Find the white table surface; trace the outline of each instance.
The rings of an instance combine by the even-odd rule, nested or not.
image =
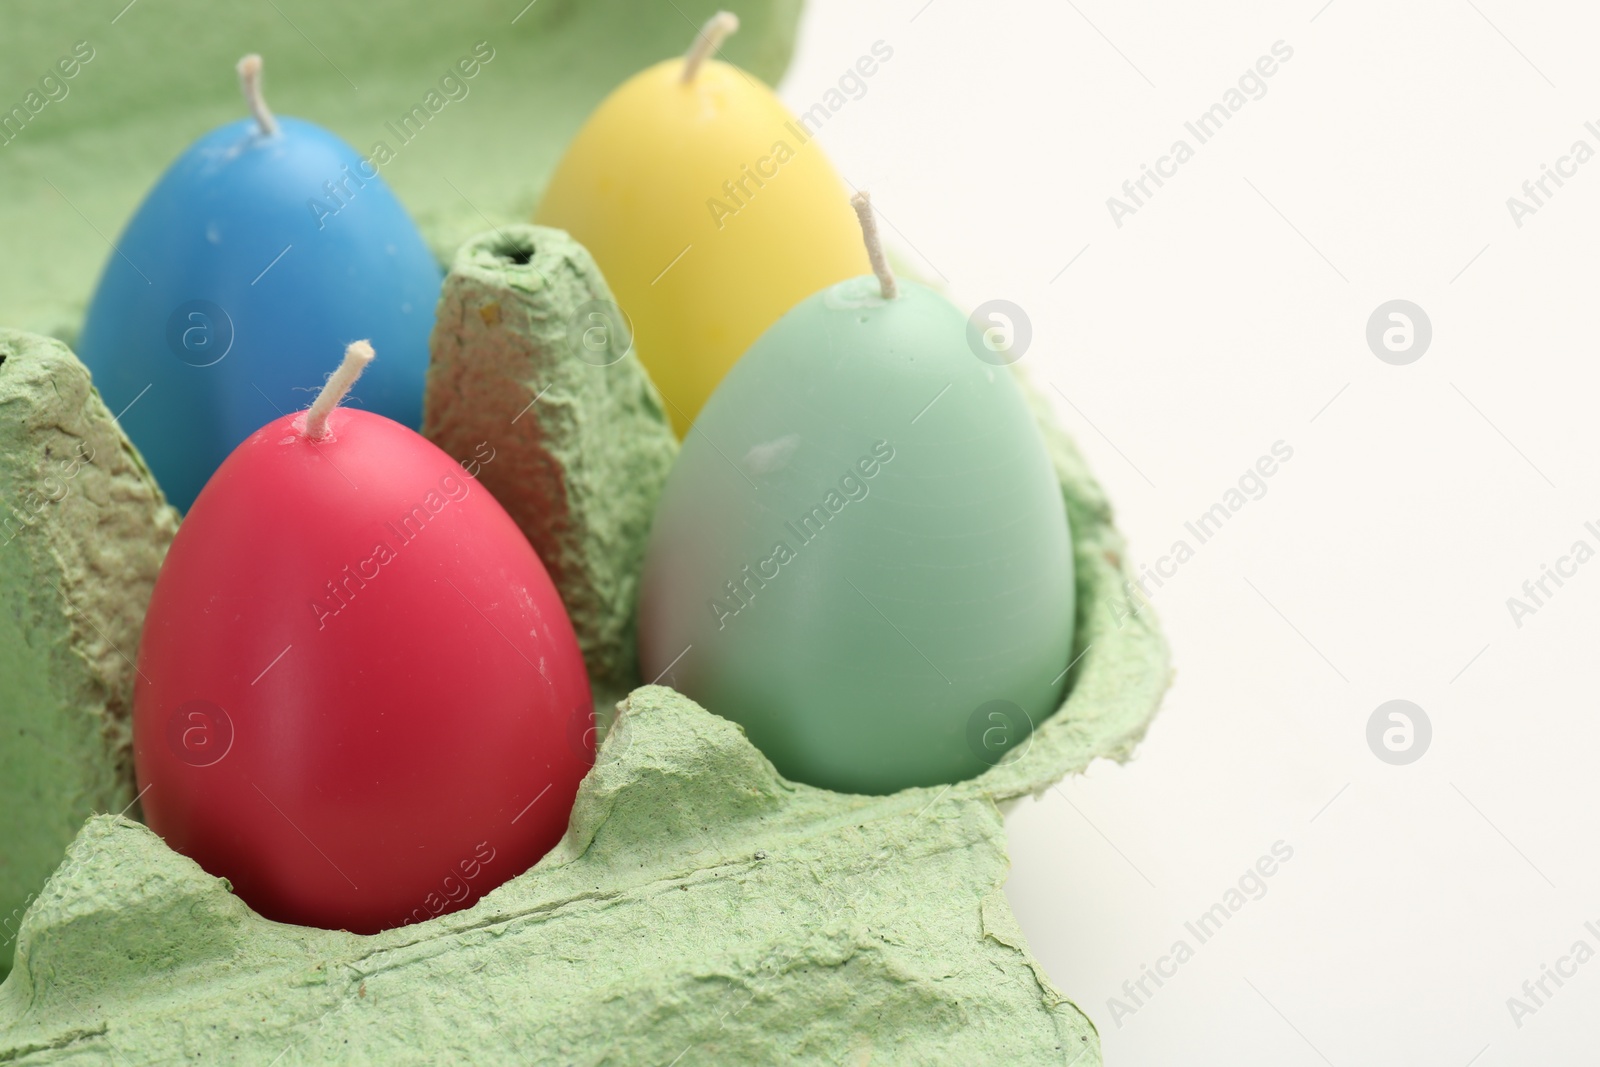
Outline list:
[[[1179,673],[1145,743],[1127,767],[1101,763],[1009,816],[1012,907],[1055,984],[1096,1020],[1109,1064],[1570,1064],[1594,1062],[1600,959],[1590,960],[1518,1019],[1507,1002],[1581,940],[1600,952],[1600,828],[1594,639],[1600,631],[1600,559],[1588,561],[1518,627],[1506,602],[1599,526],[1594,298],[1600,213],[1600,158],[1586,163],[1518,227],[1505,202],[1582,139],[1600,153],[1600,70],[1592,60],[1600,12],[1575,4],[1514,5],[1503,0],[1267,4],[811,0],[796,61],[780,90],[793,110],[808,108],[880,38],[895,54],[820,133],[846,179],[875,193],[891,244],[970,306],[999,296],[1025,308],[1035,335],[1024,365],[1065,394],[1051,396],[1115,503],[1134,561],[1152,564],[1278,440],[1294,455],[1154,596]],[[1408,366],[1380,362],[1365,342],[1368,316],[1396,297],[1416,302],[1433,323],[1432,345]],[[1383,763],[1367,745],[1367,719],[1389,699],[1415,701],[1434,728],[1427,752],[1407,766]],[[1294,54],[1205,145],[1183,130],[1280,39]],[[1203,945],[1186,928],[1280,840],[1294,855]],[[1105,202],[1183,136],[1196,151],[1119,229]],[[1182,938],[1195,953],[1128,1015],[1107,1003]]]

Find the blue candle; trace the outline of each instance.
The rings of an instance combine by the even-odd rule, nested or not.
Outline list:
[[[442,273],[403,207],[378,175],[379,161],[366,161],[335,135],[307,122],[272,116],[260,94],[260,58],[250,55],[239,63],[240,80],[254,116],[203,135],[166,170],[118,239],[88,309],[78,348],[102,395],[144,457],[173,505],[185,511],[221,461],[252,432],[280,415],[306,406],[326,377],[328,353],[364,337],[383,353],[352,402],[418,429],[429,342]]]

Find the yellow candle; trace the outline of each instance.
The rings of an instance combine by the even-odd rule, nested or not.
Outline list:
[[[681,438],[726,371],[767,328],[807,295],[870,269],[843,183],[806,127],[757,78],[707,56],[738,21],[724,13],[712,18],[687,56],[658,63],[616,89],[585,123],[556,170],[533,221],[566,230],[590,250],[633,325],[638,354],[668,403],[675,430]]]

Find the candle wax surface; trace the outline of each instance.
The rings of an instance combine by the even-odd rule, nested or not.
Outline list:
[[[222,878],[255,910],[273,920],[369,933],[458,909],[536,862],[564,833],[577,786],[593,760],[592,705],[583,662],[560,599],[532,548],[500,505],[454,460],[412,431],[365,411],[340,408],[329,417],[330,436],[314,442],[304,437],[304,413],[276,419],[249,438],[217,471],[182,524],[158,577],[140,646],[134,700],[134,757],[147,823],[175,849]]]
[[[612,92],[581,129],[551,178],[534,221],[566,230],[591,252],[632,324],[639,355],[668,404],[676,433],[681,437],[723,375],[762,332],[799,301],[824,287],[869,269],[859,228],[848,202],[848,190],[806,128],[755,78],[725,63],[707,60],[687,86],[682,81],[682,58],[651,66]]]
[[[983,362],[968,348],[966,318],[941,295],[904,281],[897,299],[884,302],[872,276],[842,282],[804,301],[772,327],[734,367],[697,419],[663,492],[646,557],[640,608],[641,671],[738,723],[785,777],[844,792],[879,793],[970,778],[994,763],[1058,708],[1071,652],[1075,598],[1070,534],[1061,489],[1022,391],[1008,369]]]
[[[330,354],[363,337],[383,355],[364,376],[361,394],[368,409],[418,428],[430,332],[443,274],[404,209],[372,167],[336,136],[308,122],[281,117],[277,134],[263,135],[253,119],[240,120],[201,136],[160,178],[116,241],[89,307],[77,349],[104,398],[142,454],[173,505],[185,511],[207,479],[234,447],[272,417],[305,407],[327,376]]]

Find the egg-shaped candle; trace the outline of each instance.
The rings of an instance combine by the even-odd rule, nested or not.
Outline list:
[[[337,136],[306,121],[272,115],[261,93],[259,56],[246,56],[238,69],[253,116],[210,131],[188,148],[158,180],[118,238],[89,305],[77,351],[173,505],[186,510],[213,471],[236,446],[270,418],[302,408],[326,375],[319,358],[359,337],[371,338],[386,354],[362,389],[369,410],[419,428],[428,343],[443,274],[405,210],[379,175],[376,162],[361,157]]]
[[[797,302],[826,286],[868,269],[839,177],[804,123],[792,117],[771,90],[745,71],[708,57],[738,22],[722,12],[710,20],[687,55],[651,66],[616,89],[588,119],[556,167],[533,221],[566,230],[592,253],[633,327],[641,359],[669,406],[675,430],[681,438],[726,371],[761,333]]]
[[[309,410],[271,420],[234,450],[197,497],[159,572],[141,640],[133,711],[134,755],[146,819],[168,844],[229,883],[245,902],[270,919],[369,933],[462,908],[534,863],[562,837],[580,780],[593,762],[592,703],[573,627],[542,564],[512,519],[460,464],[415,432],[370,411],[334,407],[372,353],[358,342]]]
[[[967,320],[946,298],[916,283],[895,283],[870,231],[871,215],[861,201],[876,273],[837,283],[801,302],[767,331],[729,372],[699,416],[666,483],[652,532],[642,581],[639,642],[642,671],[741,725],[782,774],[802,782],[848,792],[883,793],[969,778],[991,765],[1059,706],[1074,634],[1074,578],[1071,537],[1060,486],[1020,387],[1009,370],[979,359],[967,341]]]

